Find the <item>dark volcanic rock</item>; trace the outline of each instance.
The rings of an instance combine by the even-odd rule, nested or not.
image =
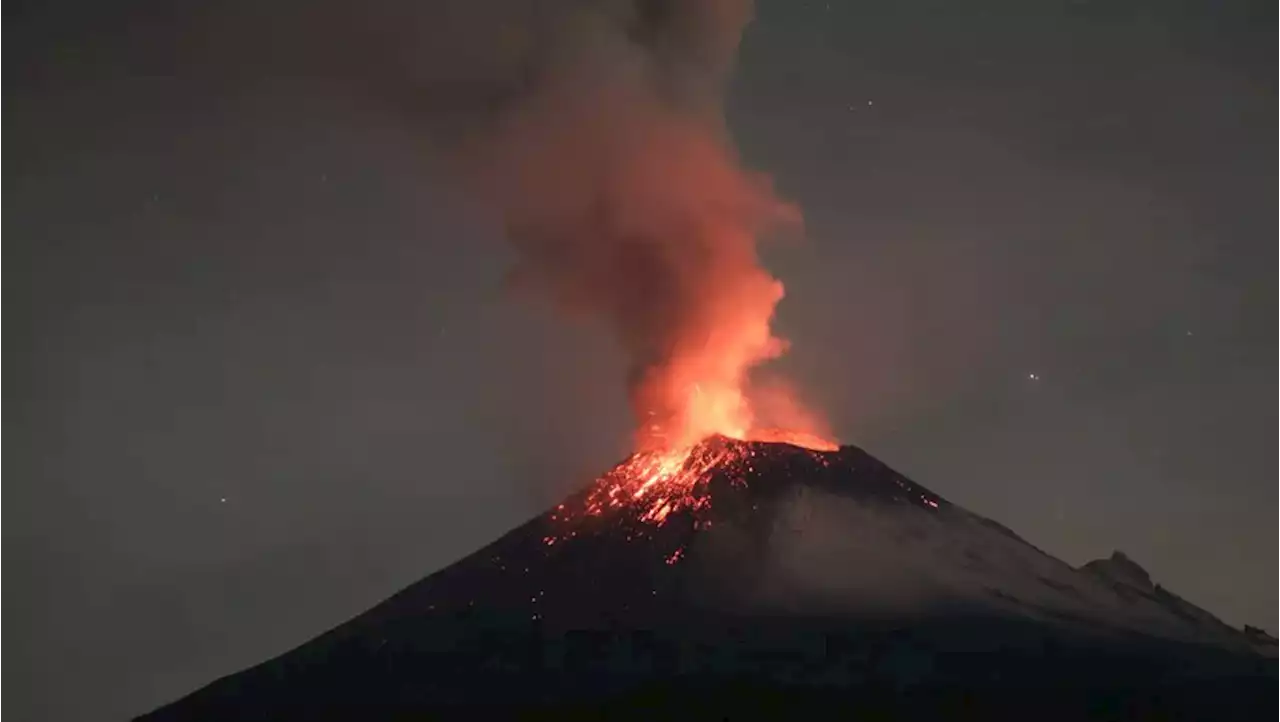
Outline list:
[[[1109,559],[1101,560],[1095,560],[1087,563],[1082,568],[1098,575],[1114,581],[1132,586],[1144,591],[1153,592],[1154,586],[1147,571],[1120,551],[1114,551]]]
[[[1041,552],[1005,528],[951,504],[851,446],[823,454],[786,445],[712,440],[734,455],[695,491],[710,504],[676,510],[659,527],[643,520],[644,506],[627,505],[584,516],[589,490],[521,526],[482,550],[412,585],[373,609],[281,657],[219,680],[141,720],[390,720],[502,718],[790,719],[799,717],[1113,719],[1130,718],[1269,719],[1277,692],[1275,661],[1254,653],[1254,640],[1151,583],[1146,571],[1120,554],[1077,570]]]

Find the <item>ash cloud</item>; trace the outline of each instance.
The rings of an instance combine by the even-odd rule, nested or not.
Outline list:
[[[390,113],[422,139],[422,153],[446,168],[455,184],[481,203],[483,214],[499,218],[518,259],[505,284],[514,299],[548,305],[563,316],[595,323],[611,334],[627,357],[626,382],[639,448],[686,447],[712,434],[828,445],[825,420],[804,405],[784,378],[752,378],[753,369],[785,353],[787,345],[770,327],[785,288],[760,264],[756,242],[769,233],[799,228],[801,212],[775,194],[769,177],[742,166],[726,126],[722,100],[744,29],[753,17],[751,0],[447,0],[413,12],[386,6],[351,17],[342,9],[322,25],[345,28],[340,61],[327,58],[322,41],[303,53],[356,92],[358,103]]]
[[[294,87],[300,80],[410,130],[422,143],[408,150],[445,169],[456,187],[500,220],[518,258],[506,285],[514,297],[548,304],[561,314],[598,323],[611,333],[628,357],[627,382],[641,445],[691,442],[711,433],[746,434],[756,428],[793,425],[792,403],[777,403],[777,388],[752,388],[750,369],[785,352],[786,345],[770,328],[774,307],[783,295],[783,286],[760,265],[755,246],[762,234],[799,226],[799,210],[775,196],[768,177],[742,167],[723,118],[723,95],[742,33],[754,10],[750,0],[444,0],[417,6],[396,4],[308,6],[305,14],[251,5],[221,8],[206,23],[186,29],[178,44],[195,69],[202,55],[218,55],[227,37],[237,38],[239,72],[269,86]]]
[[[767,178],[742,168],[727,133],[722,114],[722,94],[752,4],[744,0],[635,0],[603,3],[564,2],[524,5],[495,31],[497,56],[483,65],[482,82],[437,85],[455,99],[474,99],[470,112],[455,105],[443,118],[470,117],[451,151],[470,188],[500,211],[519,260],[509,280],[512,292],[542,297],[567,314],[604,322],[629,357],[628,386],[641,438],[670,444],[674,435],[695,440],[706,433],[749,428],[760,419],[753,418],[747,373],[754,365],[782,354],[786,345],[769,330],[774,307],[783,295],[783,287],[762,268],[756,254],[756,238],[775,226],[799,222],[798,210],[775,197]],[[700,409],[691,396],[710,398]]]

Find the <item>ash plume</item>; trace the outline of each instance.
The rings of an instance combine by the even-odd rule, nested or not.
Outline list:
[[[826,433],[780,379],[753,386],[750,369],[783,353],[786,345],[769,327],[784,288],[759,262],[756,243],[763,233],[800,224],[799,211],[776,196],[767,177],[741,166],[723,117],[723,97],[742,33],[753,13],[750,0],[441,0],[419,6],[392,2],[356,6],[324,3],[308,10],[307,23],[326,32],[298,35],[296,15],[252,4],[220,19],[242,46],[246,72],[300,77],[355,93],[357,105],[408,123],[433,161],[442,161],[460,187],[502,222],[519,259],[508,280],[512,293],[550,303],[559,313],[600,323],[614,336],[628,357],[627,381],[641,448],[686,446],[715,433],[738,438],[806,439],[810,446]],[[192,37],[222,36],[203,27]]]
[[[714,432],[742,438],[772,421],[754,410],[747,374],[753,366],[782,354],[786,346],[769,328],[775,305],[783,296],[783,286],[759,264],[756,238],[775,225],[799,222],[798,210],[775,197],[767,177],[742,168],[727,132],[722,111],[722,94],[752,5],[748,0],[629,0],[624,2],[539,4],[503,36],[519,71],[508,95],[488,96],[497,110],[481,132],[471,132],[462,146],[464,163],[481,196],[497,205],[520,259],[509,280],[514,291],[535,293],[569,314],[603,321],[629,357],[628,385],[641,446],[685,445]]]

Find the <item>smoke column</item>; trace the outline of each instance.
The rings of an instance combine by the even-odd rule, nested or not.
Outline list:
[[[748,0],[631,0],[624,2],[571,2],[535,6],[513,30],[501,30],[504,49],[518,59],[522,77],[482,132],[471,135],[464,152],[482,195],[498,205],[520,260],[510,279],[513,290],[541,295],[566,312],[603,321],[624,347],[630,362],[628,384],[640,448],[683,447],[716,432],[743,439],[777,436],[765,427],[789,426],[788,432],[816,432],[810,416],[777,385],[753,391],[747,374],[754,366],[783,354],[787,345],[771,333],[770,322],[784,289],[760,264],[755,247],[760,234],[779,224],[799,223],[799,211],[775,197],[767,178],[741,168],[724,124],[722,96],[742,32],[752,13]]]

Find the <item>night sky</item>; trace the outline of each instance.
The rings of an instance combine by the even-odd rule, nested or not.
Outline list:
[[[137,714],[304,641],[493,539],[620,459],[631,441],[622,356],[608,335],[502,291],[514,255],[492,213],[465,192],[424,135],[423,120],[448,114],[414,89],[468,71],[513,28],[510,0],[456,28],[445,3],[259,3],[65,2],[6,4],[10,292],[5,427],[10,439],[10,509],[3,532],[10,590],[10,712],[21,719],[104,720]],[[780,366],[829,418],[835,431],[941,495],[1004,524],[1072,565],[1122,549],[1170,589],[1232,622],[1276,629],[1277,587],[1274,393],[1276,76],[1274,3],[1145,1],[762,1],[744,39],[728,99],[727,120],[747,165],[772,174],[780,194],[803,207],[805,235],[767,246],[766,265],[788,286],[776,327],[794,346]],[[443,36],[484,39],[452,63]]]

